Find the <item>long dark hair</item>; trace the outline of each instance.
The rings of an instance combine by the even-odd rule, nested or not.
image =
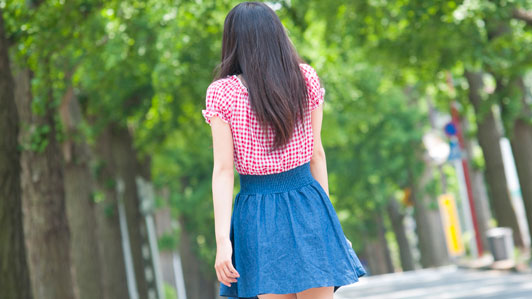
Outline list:
[[[266,4],[258,2],[244,2],[235,6],[227,15],[224,24],[221,63],[217,66],[215,80],[229,76],[241,74],[246,83],[251,107],[264,133],[272,126],[275,136],[272,152],[289,142],[298,121],[303,123],[305,112],[308,107],[306,83],[298,63],[305,63],[298,54],[287,34],[285,29],[276,13]]]

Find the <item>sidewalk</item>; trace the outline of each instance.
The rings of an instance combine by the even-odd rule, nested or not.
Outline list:
[[[530,254],[521,254],[517,256],[515,260],[506,260],[494,261],[493,256],[489,253],[484,253],[481,257],[474,259],[469,258],[465,257],[460,258],[455,261],[457,266],[464,269],[483,270],[493,270],[506,271],[527,274],[532,274],[532,262]]]
[[[334,299],[354,299],[358,298],[369,299],[433,299],[466,298],[477,299],[481,298],[504,299],[531,298],[532,290],[532,274],[523,274],[509,271],[493,270],[477,270],[461,268],[455,265],[450,265],[436,268],[429,268],[411,271],[361,277],[359,282],[341,288],[335,293]]]

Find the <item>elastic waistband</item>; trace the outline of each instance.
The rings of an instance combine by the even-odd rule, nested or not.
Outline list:
[[[310,162],[306,162],[306,163],[283,172],[271,174],[261,175],[239,174],[241,188],[239,192],[243,194],[250,193],[272,193],[283,192],[299,188],[312,182],[314,178],[313,177],[310,170]]]

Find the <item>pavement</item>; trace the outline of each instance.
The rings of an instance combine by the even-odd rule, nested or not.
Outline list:
[[[466,268],[476,270],[501,270],[517,272],[527,274],[532,274],[532,260],[530,257],[530,253],[522,253],[514,259],[500,260],[494,261],[492,254],[484,254],[483,256],[475,258],[465,257],[461,257],[455,260],[454,264],[458,265],[461,268]]]
[[[350,299],[361,298],[368,299],[425,298],[471,298],[532,299],[532,273],[486,269],[472,269],[454,265],[442,267],[403,272],[361,277],[359,281],[353,284],[341,287],[335,294],[335,299]]]

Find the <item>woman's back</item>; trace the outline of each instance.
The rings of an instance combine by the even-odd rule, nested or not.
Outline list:
[[[236,75],[229,76],[212,82],[207,90],[206,101],[206,108],[202,112],[206,122],[210,125],[210,117],[217,115],[224,121],[230,124],[232,132],[234,149],[234,160],[236,169],[239,174],[254,174],[258,175],[278,173],[294,168],[311,160],[314,143],[311,122],[311,111],[318,107],[324,100],[325,89],[321,87],[319,78],[314,69],[309,65],[303,63],[299,65],[305,79],[308,93],[309,109],[304,117],[304,124],[297,125],[289,142],[276,151],[269,152],[274,142],[274,133],[271,128],[264,134],[250,105],[248,91]]]

